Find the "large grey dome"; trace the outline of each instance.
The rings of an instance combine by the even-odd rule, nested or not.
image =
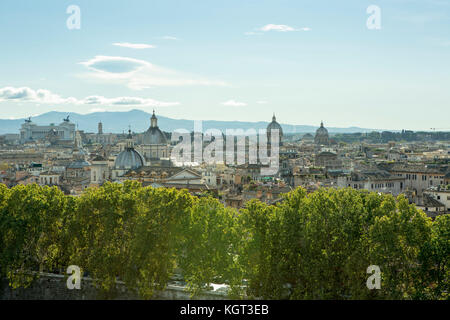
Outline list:
[[[153,110],[153,114],[151,118],[151,125],[149,129],[144,133],[142,143],[148,145],[163,144],[167,144],[167,139],[165,135],[159,128],[157,124],[157,119],[155,115],[155,112]]]
[[[323,122],[321,122],[321,126],[317,129],[316,134],[314,140],[316,144],[325,145],[329,144],[329,137],[328,130],[324,127]]]
[[[283,136],[283,131],[280,124],[276,121],[276,118],[274,113],[272,120],[272,121],[267,127],[267,136],[269,144],[271,141],[271,131],[274,130],[278,130],[280,139],[280,143]]]
[[[72,169],[82,169],[82,168],[90,166],[90,163],[84,160],[77,160],[75,161],[70,163],[67,168]]]
[[[151,145],[154,144],[167,144],[167,139],[163,132],[157,127],[155,128],[150,127],[144,134],[143,140],[143,144]]]
[[[133,148],[127,148],[119,154],[115,161],[114,165],[115,169],[128,170],[134,170],[140,168],[144,166],[144,161],[142,156]]]

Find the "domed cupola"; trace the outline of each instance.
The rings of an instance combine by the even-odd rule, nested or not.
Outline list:
[[[90,163],[87,161],[86,160],[87,155],[85,151],[82,149],[75,148],[73,151],[73,156],[74,160],[67,166],[67,168],[72,169],[82,169],[90,166]]]
[[[319,128],[317,129],[316,134],[314,140],[315,144],[322,145],[328,145],[329,143],[329,136],[328,131],[324,126],[322,121],[321,124]]]
[[[117,157],[114,164],[114,168],[120,170],[134,170],[140,168],[144,166],[144,158],[134,148],[133,138],[130,129],[129,134],[127,138],[126,147]]]
[[[159,128],[157,124],[157,118],[155,114],[155,111],[153,109],[153,114],[151,118],[151,124],[149,129],[144,133],[142,143],[148,145],[167,144],[167,139],[165,135]]]
[[[276,121],[275,113],[272,118],[272,122],[267,126],[267,135],[268,143],[272,142],[271,141],[271,134],[272,130],[278,130],[279,138],[280,136],[279,142],[280,146],[283,135],[283,131],[280,124]]]

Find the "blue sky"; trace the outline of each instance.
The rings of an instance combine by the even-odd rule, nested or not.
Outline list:
[[[297,0],[157,1],[79,1],[63,1],[1,0],[0,5],[0,118],[15,118],[38,114],[53,110],[86,113],[95,111],[156,110],[158,114],[175,118],[256,121],[270,121],[273,111],[281,123],[318,125],[322,119],[327,126],[339,127],[356,126],[371,128],[427,130],[431,128],[450,128],[450,0],[395,0],[303,1]],[[371,4],[381,8],[381,30],[369,30],[365,24],[370,15],[365,11]],[[80,29],[68,30],[66,22],[70,15],[66,11],[70,5],[77,5],[81,10]]]

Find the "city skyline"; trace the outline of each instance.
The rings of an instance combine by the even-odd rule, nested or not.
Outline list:
[[[139,109],[134,109],[127,111],[106,111],[83,114],[72,112],[63,112],[53,111],[38,115],[15,119],[0,119],[0,134],[16,133],[21,125],[30,121],[38,125],[45,125],[61,123],[67,117],[75,124],[78,130],[89,132],[96,132],[100,122],[107,132],[114,133],[127,132],[130,127],[133,132],[138,132],[145,131],[149,124],[152,113]],[[227,129],[264,129],[270,123],[270,119],[263,121],[226,121],[202,119],[204,120],[180,119],[166,117],[156,112],[157,116],[162,119],[161,128],[167,132],[171,132],[179,129],[194,130],[195,123],[201,123],[207,126],[203,129],[216,129],[224,131]],[[299,124],[287,123],[280,121],[286,133],[290,134],[309,133],[314,133],[324,121],[316,124]],[[368,133],[374,131],[380,132],[385,131],[383,128],[363,128],[354,126],[348,127],[330,127],[324,124],[332,133]],[[394,132],[399,132],[406,129],[402,129],[390,131]],[[438,130],[425,130],[435,132]]]
[[[450,83],[449,67],[450,33],[448,28],[450,3],[435,0],[419,1],[393,1],[349,1],[345,3],[284,1],[249,1],[242,3],[231,1],[220,4],[201,1],[193,3],[173,1],[134,1],[128,6],[119,3],[78,1],[63,2],[58,4],[47,1],[32,3],[5,1],[0,4],[0,31],[6,50],[1,50],[0,95],[1,119],[21,118],[53,111],[87,113],[105,111],[124,111],[139,109],[150,113],[156,107],[159,115],[176,119],[240,121],[267,121],[274,111],[282,123],[316,125],[322,120],[330,127],[358,127],[391,130],[413,130],[448,129],[450,91],[444,90]],[[373,4],[380,8],[381,30],[367,29],[367,8]],[[68,29],[69,19],[76,11],[68,10],[72,5],[80,9],[80,28]]]

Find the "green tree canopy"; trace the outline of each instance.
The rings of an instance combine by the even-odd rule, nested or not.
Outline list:
[[[55,187],[17,186],[9,189],[0,183],[0,276],[8,278],[11,288],[27,287],[41,271],[64,272],[69,265],[77,265],[94,280],[103,298],[115,297],[117,280],[124,282],[128,289],[145,299],[153,298],[156,290],[163,290],[175,273],[182,275],[192,295],[200,294],[212,283],[228,285],[230,298],[299,299],[449,299],[450,215],[438,216],[434,222],[402,196],[395,198],[389,195],[350,189],[321,189],[309,194],[302,188],[298,188],[285,195],[283,200],[275,206],[251,199],[242,210],[228,208],[210,196],[194,197],[185,190],[143,187],[137,182],[127,181],[121,184],[107,183],[98,188],[90,188],[80,197],[66,196]],[[372,265],[380,266],[381,273],[381,290],[369,290],[366,285],[367,268]]]

